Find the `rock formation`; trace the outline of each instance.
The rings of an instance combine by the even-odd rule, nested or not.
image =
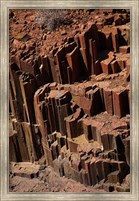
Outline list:
[[[37,47],[31,45],[27,47],[28,42],[31,37],[28,33],[18,33],[14,39],[11,45],[9,73],[10,73],[9,88],[10,96],[10,124],[11,130],[9,138],[9,151],[10,161],[19,162],[33,162],[38,161],[39,164],[44,164],[52,166],[59,175],[76,180],[83,184],[103,189],[106,191],[129,191],[130,189],[120,185],[130,172],[130,68],[130,31],[129,27],[130,15],[128,11],[119,11],[113,9],[109,10],[85,10],[77,11],[85,14],[91,18],[80,26],[73,25],[74,30],[69,31],[58,29],[62,39],[60,44],[57,38],[51,38],[52,44],[48,51],[40,50],[40,54],[34,53],[34,58],[29,59],[33,54]],[[48,31],[42,41],[47,40],[52,31]],[[13,15],[10,15],[13,21],[16,12],[12,11]],[[76,11],[71,11],[68,12],[73,15]],[[16,42],[16,49],[14,52],[14,46]],[[52,33],[56,33],[55,29]],[[10,22],[15,24],[15,21]]]

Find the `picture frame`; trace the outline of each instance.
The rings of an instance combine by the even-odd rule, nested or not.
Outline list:
[[[1,61],[0,74],[0,139],[1,137],[0,144],[0,171],[1,199],[2,201],[23,200],[37,200],[41,201],[45,200],[64,200],[62,201],[69,200],[93,200],[97,201],[102,200],[110,201],[111,200],[120,201],[124,200],[129,201],[138,201],[139,199],[139,136],[139,88],[138,90],[139,82],[139,58],[138,60],[139,52],[139,4],[138,0],[112,0],[102,1],[90,0],[84,1],[80,0],[72,1],[50,1],[52,0],[44,1],[29,1],[25,0],[21,1],[3,0],[1,3],[1,27],[0,31],[1,35],[0,52]],[[89,8],[117,8],[130,9],[131,15],[131,67],[131,107],[130,105],[131,110],[130,114],[131,118],[131,148],[130,152],[131,158],[131,191],[123,193],[57,193],[19,193],[9,192],[9,164],[8,166],[9,141],[8,137],[9,129],[8,121],[9,117],[9,93],[9,51],[9,29],[8,31],[9,23],[9,9],[13,9],[11,8],[16,9],[44,9],[44,8],[48,9],[52,8],[57,9],[64,9],[71,8],[69,9],[82,8],[86,9]]]

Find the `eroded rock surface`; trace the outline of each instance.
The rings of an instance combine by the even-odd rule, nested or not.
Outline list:
[[[11,165],[10,188],[11,191],[55,192],[59,191],[74,192],[95,192],[99,190],[110,192],[125,192],[130,191],[130,95],[130,14],[128,10],[117,10],[113,9],[105,10],[100,9],[93,10],[88,10],[11,10],[10,13],[10,62],[9,68],[10,76],[10,133],[9,139],[10,147],[10,162],[17,162]],[[22,189],[21,181],[25,182],[28,181],[26,188]]]

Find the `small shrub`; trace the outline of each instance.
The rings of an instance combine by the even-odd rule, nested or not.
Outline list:
[[[72,20],[68,18],[67,13],[68,13],[67,10],[57,9],[39,9],[37,12],[36,22],[43,28],[49,31],[53,31],[57,28],[64,25],[68,25],[71,24]]]

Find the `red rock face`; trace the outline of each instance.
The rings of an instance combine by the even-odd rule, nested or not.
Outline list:
[[[129,31],[130,13],[126,10],[113,10],[62,10],[61,13],[52,11],[44,10],[42,12],[35,10],[12,10],[10,13],[10,63],[9,67],[10,77],[10,123],[11,127],[9,144],[10,148],[10,161],[19,162],[37,162],[40,164],[50,165],[61,176],[65,176],[83,184],[108,191],[129,191],[128,187],[122,187],[125,178],[130,172],[130,126],[129,122],[130,108],[130,50]],[[38,178],[39,170],[38,170],[36,175]],[[18,176],[25,176],[23,174],[17,175]]]

